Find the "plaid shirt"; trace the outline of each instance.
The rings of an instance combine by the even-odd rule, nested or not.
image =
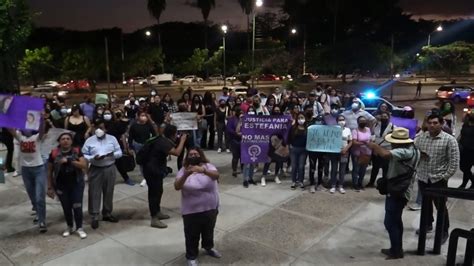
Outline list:
[[[420,149],[421,152],[428,156],[422,156],[417,171],[417,179],[425,183],[431,182],[432,184],[442,180],[447,180],[454,175],[459,166],[460,154],[457,141],[453,136],[442,131],[435,137],[431,137],[429,132],[424,132],[415,139],[415,146]]]

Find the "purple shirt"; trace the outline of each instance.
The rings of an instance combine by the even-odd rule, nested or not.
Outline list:
[[[213,180],[208,176],[201,173],[193,173],[188,177],[181,190],[182,196],[181,213],[184,215],[203,212],[211,210],[217,209],[219,205],[219,198],[217,180]],[[208,163],[203,166],[210,171],[215,171],[217,170],[215,166],[209,163]],[[184,168],[181,168],[177,175],[176,179],[178,180],[182,178],[184,174]]]
[[[352,139],[361,142],[369,142],[371,139],[371,131],[367,126],[365,129],[366,132],[361,132],[358,128],[352,130]],[[352,148],[352,152],[355,156],[359,156],[360,154],[371,155],[372,153],[371,149],[366,145],[353,145]]]

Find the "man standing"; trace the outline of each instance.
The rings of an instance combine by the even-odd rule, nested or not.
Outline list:
[[[421,95],[421,91],[422,85],[420,80],[417,84],[416,91],[416,98],[420,97]]]
[[[84,156],[90,164],[88,175],[89,179],[89,213],[92,217],[91,227],[95,229],[99,227],[99,222],[98,222],[102,196],[102,192],[104,193],[103,198],[104,198],[102,211],[103,221],[115,223],[119,220],[112,215],[113,203],[113,197],[116,175],[115,160],[122,156],[122,151],[116,138],[113,136],[106,133],[104,122],[99,120],[96,124],[95,136],[92,136],[87,139],[82,149]]]
[[[385,215],[384,224],[389,234],[390,241],[391,245],[390,249],[382,249],[381,252],[389,257],[386,259],[399,259],[404,257],[403,250],[403,223],[402,216],[403,210],[409,199],[414,180],[414,170],[419,162],[420,152],[414,147],[413,142],[409,137],[409,131],[404,128],[396,128],[393,132],[385,136],[384,140],[391,144],[391,150],[384,149],[378,144],[371,142],[367,144],[377,155],[384,159],[389,161],[387,180],[396,178],[398,180],[402,179],[407,181],[404,186],[394,187],[392,182],[387,182],[387,192],[385,204]]]
[[[88,95],[85,99],[85,102],[84,102],[80,104],[80,108],[85,116],[91,121],[93,121],[94,117],[94,113],[96,106],[92,101],[91,97],[89,96]]]
[[[437,114],[433,114],[427,117],[427,125],[428,131],[421,134],[415,140],[415,145],[421,150],[421,158],[419,167],[417,173],[417,177],[419,188],[422,193],[429,187],[444,188],[448,188],[448,181],[455,173],[459,166],[460,158],[460,153],[456,139],[451,135],[442,131],[443,117]],[[446,207],[446,199],[438,198],[433,202],[438,210],[444,207],[445,215],[445,221],[443,231],[442,243],[444,244],[449,235],[449,218],[448,211]],[[433,230],[432,224],[434,220],[432,216],[433,214],[433,206],[431,202],[428,205],[428,212],[431,218],[430,224],[428,224],[427,231],[430,232]]]
[[[363,116],[368,120],[370,129],[375,123],[376,122],[376,118],[366,111],[362,109],[361,103],[356,99],[354,99],[352,104],[351,106],[351,110],[344,111],[342,114],[345,117],[346,121],[346,127],[350,128],[352,130],[357,128],[358,127],[358,123],[357,121],[360,116]]]

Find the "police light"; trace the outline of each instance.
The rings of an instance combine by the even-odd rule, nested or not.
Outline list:
[[[376,95],[374,92],[370,91],[366,93],[366,98],[369,99],[373,99],[377,96]]]

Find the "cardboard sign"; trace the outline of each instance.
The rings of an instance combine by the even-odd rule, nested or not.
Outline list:
[[[314,152],[340,153],[342,145],[342,128],[339,126],[317,125],[313,125],[308,128],[306,150]]]
[[[171,113],[171,124],[175,126],[176,126],[179,131],[196,130],[198,129],[197,120],[197,113],[193,112],[179,112],[175,113]]]

